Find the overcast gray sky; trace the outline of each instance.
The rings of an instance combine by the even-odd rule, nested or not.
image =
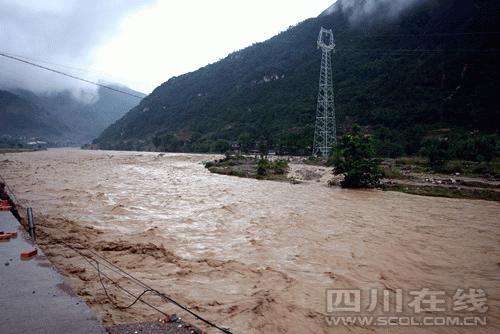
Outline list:
[[[0,51],[48,62],[43,64],[94,80],[103,79],[122,83],[134,89],[147,93],[171,77],[191,71],[222,58],[231,52],[268,38],[307,18],[317,16],[336,0],[212,0],[186,0],[180,1],[160,0],[0,0]],[[20,87],[39,92],[70,88],[77,95],[91,92],[94,88],[57,75],[0,58],[0,87]],[[70,67],[62,67],[54,64],[62,64]]]

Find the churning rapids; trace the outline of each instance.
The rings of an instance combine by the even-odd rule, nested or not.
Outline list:
[[[346,326],[329,327],[326,320],[326,289],[362,289],[363,306],[367,298],[363,293],[372,288],[391,291],[419,289],[444,290],[452,297],[457,288],[484,288],[488,294],[488,326],[475,329],[476,333],[498,333],[500,329],[500,204],[495,202],[424,197],[384,191],[354,191],[328,187],[322,181],[296,185],[211,174],[200,163],[215,156],[203,155],[169,154],[56,149],[32,153],[6,154],[0,157],[0,171],[23,205],[33,207],[40,232],[40,243],[51,260],[72,286],[106,324],[113,324],[160,318],[159,314],[139,302],[127,310],[116,309],[107,299],[94,270],[86,261],[58,241],[62,239],[70,243],[91,248],[159,290],[163,291],[207,318],[232,329],[236,333],[467,333],[472,329],[465,327],[427,327],[423,328]],[[181,314],[186,321],[198,324],[195,320],[154,296],[146,294],[145,299],[167,312]],[[126,305],[133,301],[110,284],[106,285],[116,304]],[[108,271],[118,282],[138,294],[143,290],[125,278]]]

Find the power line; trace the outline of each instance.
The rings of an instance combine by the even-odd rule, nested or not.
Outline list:
[[[155,307],[140,299],[145,293],[150,292],[154,293],[164,300],[173,304],[187,312],[199,320],[214,328],[215,328],[224,333],[228,334],[232,334],[232,332],[208,320],[189,309],[189,308],[173,299],[164,293],[157,290],[146,284],[142,281],[138,279],[131,274],[112,263],[112,262],[103,256],[95,252],[89,248],[77,243],[81,247],[93,255],[99,258],[107,264],[103,266],[114,272],[128,277],[137,284],[141,286],[145,289],[139,296],[136,296],[119,285],[105,274],[102,275],[105,277],[122,290],[135,298],[133,303],[126,307],[119,307],[125,309],[130,307],[138,301],[140,301],[153,308],[164,315],[167,315]],[[73,250],[83,257],[89,258],[96,262],[96,266],[92,266],[98,271],[98,275],[101,274],[99,267],[100,262],[93,258],[83,254],[61,239],[50,237],[60,242],[67,247]],[[57,227],[52,227],[67,236],[69,236],[66,232]],[[104,289],[107,296],[111,300],[103,284],[102,280],[99,276],[100,282]],[[114,267],[114,270],[108,266]],[[118,306],[112,304],[116,307]]]
[[[107,297],[114,307],[121,309],[127,309],[131,307],[139,301],[163,315],[168,317],[168,314],[162,311],[156,307],[145,301],[140,298],[148,292],[153,291],[148,289],[144,290],[141,294],[137,296],[127,289],[118,284],[117,282],[101,271],[100,266],[100,262],[78,250],[62,240],[54,238],[57,241],[61,243],[65,246],[72,250],[79,255],[95,269],[96,269],[100,283]],[[106,288],[104,284],[101,276],[102,276],[109,280],[114,285],[121,290],[132,297],[135,298],[133,302],[127,306],[121,306],[117,305],[109,295]],[[93,265],[91,261],[96,262]]]
[[[437,32],[431,33],[407,33],[393,34],[387,33],[388,34],[379,33],[381,34],[358,33],[353,33],[349,32],[344,35],[341,35],[341,37],[346,38],[354,37],[363,38],[379,38],[389,37],[387,38],[396,37],[428,37],[451,36],[479,36],[496,35],[500,35],[500,31],[492,31],[490,32],[485,31],[481,32],[445,32],[441,33]]]
[[[62,64],[48,61],[35,58],[32,58],[13,53],[8,51],[2,50],[0,52],[2,52],[11,56],[17,57],[22,59],[27,60],[38,63],[51,65],[67,69],[84,73],[95,74],[100,75],[98,76],[113,77],[110,74],[102,72],[86,69],[81,68]]]
[[[0,53],[0,56],[20,62],[39,68],[52,72],[71,78],[77,80],[101,87],[106,89],[130,96],[137,98],[142,100],[144,97],[137,95],[105,85],[89,80],[69,74],[58,70],[41,65],[10,55],[4,53]]]
[[[496,53],[500,51],[500,50],[496,49],[489,49],[491,50],[485,49],[373,49],[351,48],[342,48],[336,51],[345,51],[349,52],[352,51],[354,52],[359,51],[382,52],[390,52],[413,53],[441,53],[445,52],[454,53]]]
[[[337,53],[353,53],[365,55],[398,56],[420,56],[423,54],[441,55],[452,54],[467,54],[490,55],[496,55],[500,53],[500,50],[496,49],[487,50],[475,49],[377,49],[347,48],[337,49]]]
[[[93,257],[83,253],[82,252],[63,240],[50,235],[49,237],[55,241],[60,243],[75,252],[86,260],[93,268],[97,270],[100,283],[107,297],[114,306],[120,309],[127,309],[131,307],[139,301],[167,317],[167,314],[149,303],[141,299],[144,294],[151,292],[155,294],[164,300],[173,304],[192,315],[197,319],[214,328],[226,334],[233,334],[229,329],[220,326],[190,310],[188,307],[175,300],[164,293],[148,285],[131,274],[117,266],[105,257],[77,242],[75,242],[80,248],[87,251],[96,257],[100,259],[107,264],[101,263]],[[133,302],[127,306],[119,306],[110,297],[103,283],[101,275],[113,283],[118,288],[134,298]],[[102,272],[100,265],[124,277],[126,276],[140,286],[144,288],[144,290],[141,294],[137,296],[127,289],[121,286],[114,280]],[[57,230],[67,237],[71,238],[71,236],[60,228],[53,226],[53,228]],[[8,185],[0,174],[0,178],[8,188]],[[14,192],[9,188],[12,195],[15,198]],[[90,262],[95,261],[95,265]]]

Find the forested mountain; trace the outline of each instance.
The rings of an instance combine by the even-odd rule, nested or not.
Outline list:
[[[158,87],[136,107],[107,129],[94,141],[103,149],[156,149],[172,151],[222,151],[232,142],[239,142],[245,150],[263,143],[283,153],[309,153],[312,142],[321,54],[315,43],[321,27],[332,28],[336,39],[336,52],[333,57],[333,76],[339,134],[357,122],[375,136],[378,154],[390,156],[415,153],[420,149],[424,138],[437,134],[462,137],[496,132],[500,121],[496,96],[500,82],[500,2],[491,0],[421,0],[395,15],[388,15],[392,1],[371,1],[380,4],[369,13],[358,13],[368,1],[341,0],[318,17],[307,20],[268,40],[233,53],[222,60],[181,76],[172,78]]]
[[[121,117],[129,110],[141,101],[137,98],[99,87],[95,101],[88,103],[76,98],[68,91],[45,94],[35,94],[29,91],[16,89],[14,93],[35,105],[39,108],[44,110],[51,115],[66,127],[67,130],[55,137],[60,141],[66,141],[78,144],[79,143],[89,142],[96,137],[108,126]],[[111,87],[136,95],[144,96],[146,95],[121,86],[111,85]]]
[[[55,117],[42,108],[26,100],[21,97],[6,91],[0,91],[0,135],[4,136],[19,137],[41,137],[49,139],[59,138],[70,130]]]

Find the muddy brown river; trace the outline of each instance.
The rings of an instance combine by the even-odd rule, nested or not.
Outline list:
[[[49,151],[0,155],[0,172],[17,195],[21,205],[33,207],[40,234],[40,243],[51,260],[75,290],[107,325],[162,318],[160,314],[140,302],[125,311],[112,305],[126,305],[134,300],[105,280],[112,302],[108,299],[93,268],[80,256],[59,241],[63,240],[84,252],[87,247],[110,259],[117,265],[211,320],[240,333],[500,333],[500,204],[495,202],[415,196],[396,192],[346,190],[327,187],[324,182],[307,182],[295,185],[283,182],[263,181],[211,174],[200,163],[215,156],[55,149]],[[348,315],[384,315],[382,295],[387,294],[390,301],[401,291],[405,297],[403,316],[423,316],[406,306],[409,292],[425,289],[445,292],[445,310],[423,312],[428,316],[453,316],[453,297],[457,289],[481,288],[486,294],[487,313],[463,310],[459,315],[486,316],[487,325],[471,326],[368,326],[364,324],[329,324],[327,316],[336,316],[342,313],[327,313],[326,289],[360,289],[362,310]],[[167,313],[176,313],[186,320],[216,333],[175,307],[148,293],[144,299]],[[110,277],[137,294],[144,290],[123,277],[108,270]],[[367,311],[372,289],[378,291],[380,297],[375,311]]]

